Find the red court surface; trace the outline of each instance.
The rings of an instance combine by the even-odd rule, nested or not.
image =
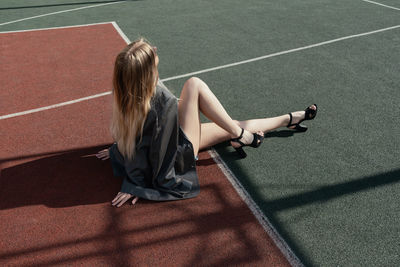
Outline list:
[[[127,205],[117,209],[111,206],[110,201],[119,190],[120,180],[113,177],[110,163],[98,160],[92,154],[112,143],[108,130],[111,110],[111,96],[106,96],[36,113],[0,120],[1,141],[0,158],[1,169],[0,190],[0,266],[220,266],[226,265],[255,266],[289,266],[288,262],[243,201],[207,152],[201,152],[197,167],[202,191],[197,198],[182,201],[166,202],[155,202],[140,200],[135,206]],[[110,90],[113,59],[125,43],[111,24],[72,28],[0,34],[2,64],[0,102],[0,116],[11,113],[58,103]]]
[[[32,31],[0,34],[0,44],[1,66],[0,79],[2,83],[0,94],[0,115],[7,114],[21,111],[50,105],[111,90],[112,65],[116,54],[125,43],[111,23],[86,27],[72,28],[64,28],[53,30]]]

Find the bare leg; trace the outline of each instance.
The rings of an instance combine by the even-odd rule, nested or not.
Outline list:
[[[209,147],[216,144],[239,136],[241,132],[241,128],[246,129],[241,140],[246,144],[253,142],[253,133],[262,134],[277,128],[287,126],[289,122],[289,114],[271,118],[265,118],[242,121],[235,121],[229,116],[219,101],[204,82],[197,78],[190,78],[185,84],[182,90],[178,107],[179,113],[179,122],[181,127],[193,145],[195,155],[197,155],[199,150]],[[296,123],[305,117],[305,111],[298,111],[292,113],[293,118],[291,122]],[[214,123],[200,123],[199,113],[200,111]],[[232,146],[236,147],[241,145],[233,141]]]
[[[200,111],[208,118],[213,121],[216,125],[222,129],[229,138],[234,138],[239,136],[241,132],[241,128],[227,113],[219,101],[204,82],[197,78],[190,78],[185,84],[182,90],[178,107],[179,115],[179,122],[181,127],[193,145],[195,155],[197,155],[200,146],[201,134],[202,134],[201,129],[202,129],[199,117],[199,113]],[[253,135],[249,132],[245,131],[242,141],[245,143],[251,143],[253,139]]]
[[[266,133],[270,131],[278,128],[287,126],[290,118],[288,114],[280,116],[269,118],[254,119],[242,121],[235,121],[240,127],[245,129],[253,133],[257,132],[261,132]],[[229,140],[230,138],[229,134],[223,129],[214,123],[201,123],[201,131],[202,133],[200,141],[199,150],[205,149],[219,143]],[[304,118],[305,112],[303,111],[298,111],[296,112],[292,112],[293,122],[296,123]]]
[[[239,121],[235,121],[240,127],[245,129],[253,133],[262,131],[260,132],[266,133],[272,130],[280,127],[287,126],[289,119],[289,115],[282,115],[282,116],[271,118],[255,119],[251,120]],[[230,139],[229,133],[214,123],[201,123],[201,131],[202,133],[200,141],[199,150],[207,148],[219,143],[226,141]]]

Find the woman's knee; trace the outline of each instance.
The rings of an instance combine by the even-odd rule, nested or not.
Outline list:
[[[185,83],[182,90],[181,97],[182,98],[188,97],[189,98],[195,97],[197,99],[200,95],[207,94],[212,91],[208,88],[208,87],[206,83],[199,78],[197,77],[190,77]]]
[[[183,88],[186,90],[198,90],[200,89],[202,84],[204,83],[200,78],[196,77],[190,77],[185,83]]]
[[[190,84],[193,85],[197,85],[203,83],[204,83],[200,78],[196,77],[192,77],[190,78],[185,82]]]

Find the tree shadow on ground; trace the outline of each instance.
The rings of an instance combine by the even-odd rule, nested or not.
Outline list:
[[[10,227],[1,228],[6,240],[13,240],[13,244],[0,253],[0,259],[9,264],[13,262],[20,266],[50,266],[62,264],[70,265],[78,264],[94,266],[100,263],[106,266],[126,266],[134,264],[150,266],[169,266],[174,265],[189,266],[200,265],[205,266],[250,265],[268,261],[280,266],[287,264],[283,256],[277,260],[275,255],[280,255],[278,250],[255,219],[246,205],[240,199],[218,168],[209,156],[200,156],[198,172],[201,177],[201,193],[199,197],[182,201],[155,202],[142,200],[133,207],[127,204],[118,209],[109,205],[100,205],[94,213],[90,206],[83,205],[109,202],[119,189],[120,181],[113,177],[110,162],[102,162],[92,155],[106,146],[99,146],[80,150],[61,152],[41,159],[2,169],[0,183],[0,211],[14,217],[22,235],[14,236],[7,232]],[[18,220],[18,210],[12,208],[36,205],[28,210],[39,213],[32,216],[43,225],[35,232],[27,232],[32,226],[24,226],[24,219]],[[47,235],[40,229],[44,228],[53,232],[59,229],[70,229],[74,231],[59,231],[57,236]],[[56,219],[66,212],[71,215],[61,222]],[[41,221],[42,216],[54,219]],[[24,235],[29,236],[29,242],[26,242]],[[85,221],[90,221],[89,225],[85,226]],[[95,225],[100,223],[97,232]],[[44,204],[47,208],[39,207]],[[179,263],[175,263],[179,257]]]
[[[311,260],[303,253],[301,248],[293,241],[291,236],[280,224],[277,215],[278,212],[285,210],[304,206],[315,203],[323,203],[344,196],[400,182],[400,169],[390,171],[374,175],[361,177],[350,181],[336,184],[320,186],[316,189],[271,200],[266,200],[264,195],[261,194],[258,186],[254,184],[247,178],[250,175],[244,171],[238,163],[238,157],[227,149],[228,144],[216,146],[217,151],[224,159],[229,167],[252,198],[262,210],[268,219],[277,230],[289,246],[299,258],[304,265],[308,266],[312,266]],[[290,131],[279,131],[271,134],[267,134],[266,137],[284,137],[291,136]]]
[[[67,207],[81,205],[109,202],[119,190],[121,181],[117,178],[113,178],[112,171],[110,164],[104,164],[92,154],[104,148],[104,146],[98,146],[74,151],[60,152],[60,153],[4,169],[1,171],[0,186],[0,210],[24,206],[41,204],[50,207]]]

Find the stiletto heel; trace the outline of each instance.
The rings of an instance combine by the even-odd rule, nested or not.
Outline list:
[[[264,136],[259,135],[255,133],[253,133],[253,140],[251,144],[245,144],[239,140],[243,137],[244,130],[243,127],[240,136],[232,139],[229,141],[238,143],[242,146],[236,147],[234,147],[238,154],[239,154],[240,158],[245,158],[247,155],[243,149],[244,146],[250,146],[256,148],[257,148],[260,146],[264,139]]]
[[[240,158],[244,158],[248,156],[247,155],[245,151],[244,151],[242,147],[237,147],[239,148],[235,148],[236,152],[238,153]]]
[[[305,120],[312,120],[316,117],[317,111],[317,105],[315,104],[313,104],[316,108],[315,110],[310,108],[312,105],[306,108],[305,111],[305,118],[300,120],[298,123],[296,123],[292,124],[292,113],[289,113],[290,119],[287,127],[290,129],[294,129],[300,132],[304,132],[308,130],[307,126],[300,124]],[[296,126],[293,128],[289,128],[293,126]]]

